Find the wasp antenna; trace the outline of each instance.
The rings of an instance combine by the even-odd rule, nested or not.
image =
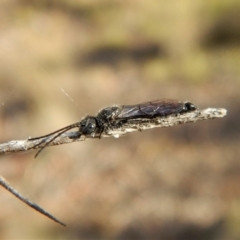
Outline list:
[[[74,123],[76,124],[73,124],[58,130],[50,134],[49,134],[45,136],[50,136],[54,134],[56,134],[54,137],[48,141],[46,141],[38,152],[36,153],[35,157],[36,159],[38,155],[42,152],[44,148],[52,142],[58,137],[69,130],[76,127],[79,127],[79,123]],[[42,144],[43,142],[42,140],[41,142],[33,146],[32,148],[34,148]],[[37,139],[39,138],[34,138]],[[57,134],[55,133],[59,133]]]

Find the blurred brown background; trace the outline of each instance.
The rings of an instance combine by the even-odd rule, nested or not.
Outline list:
[[[61,227],[28,207],[0,187],[0,239],[205,239],[240,239],[240,165],[239,132],[240,44],[240,2],[232,0],[193,1],[123,0],[0,0],[0,116],[1,142],[43,135],[80,120],[87,114],[96,114],[100,108],[114,104],[133,104],[161,98],[172,98],[193,101],[199,108],[222,107],[229,109],[225,118],[162,129],[157,129],[129,135],[119,139],[92,140],[45,149],[38,158],[34,159],[35,150],[28,153],[0,157],[0,173],[20,192],[66,223],[68,228]]]

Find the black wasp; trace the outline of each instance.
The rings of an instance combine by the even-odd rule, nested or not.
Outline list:
[[[119,126],[129,120],[136,119],[151,119],[157,117],[162,117],[167,116],[173,114],[180,114],[196,110],[196,106],[192,103],[188,102],[183,102],[175,100],[163,99],[164,100],[159,100],[132,105],[113,106],[104,108],[95,116],[87,116],[79,122],[70,125],[65,127],[46,135],[34,138],[30,138],[29,141],[36,140],[43,138],[53,136],[48,141],[44,140],[31,148],[34,148],[42,144],[42,146],[35,156],[36,157],[45,147],[59,136],[65,132],[76,127],[79,128],[79,133],[78,138],[82,135],[88,135],[93,136],[97,134],[101,137],[102,133],[106,132],[114,126]]]

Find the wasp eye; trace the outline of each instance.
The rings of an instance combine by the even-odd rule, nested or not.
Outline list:
[[[81,123],[81,133],[85,135],[89,135],[95,132],[96,128],[96,122],[95,118],[91,117],[86,117]]]

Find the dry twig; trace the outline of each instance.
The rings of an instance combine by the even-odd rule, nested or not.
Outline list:
[[[209,108],[202,110],[196,110],[194,111],[176,115],[171,115],[164,117],[158,117],[150,119],[130,120],[125,124],[118,128],[113,128],[101,134],[101,138],[106,137],[118,137],[124,134],[136,131],[140,131],[160,127],[169,127],[180,124],[194,122],[201,120],[211,119],[224,117],[227,113],[227,109],[217,108]],[[47,141],[49,138],[49,136],[34,140],[28,141],[32,138],[30,138],[23,140],[13,140],[6,143],[0,144],[0,155],[5,155],[5,154],[21,152],[39,148],[41,148],[42,144],[38,145],[39,143]],[[99,138],[97,134],[93,136],[81,135],[79,138],[79,133],[78,129],[75,131],[67,132],[62,134],[53,141],[46,146],[52,146],[80,141],[88,139]]]
[[[197,109],[193,111],[187,112],[182,114],[178,114],[161,117],[157,117],[150,119],[146,118],[136,119],[129,120],[124,124],[113,126],[102,133],[101,137],[118,137],[124,134],[136,131],[141,131],[154,128],[161,127],[168,127],[180,124],[194,122],[201,120],[211,119],[224,117],[227,113],[227,109],[217,108],[210,108],[202,110]],[[43,143],[47,143],[46,147],[47,146],[51,146],[80,141],[91,138],[99,138],[100,136],[99,134],[89,135],[82,135],[79,133],[79,129],[75,130],[77,131],[65,132],[52,141],[48,141],[52,139],[52,134],[41,137],[36,139],[36,140],[29,138],[25,140],[14,140],[6,143],[0,144],[0,155],[5,155],[5,154],[21,152],[39,148],[42,148]],[[66,227],[66,225],[50,214],[36,204],[32,202],[18,193],[15,189],[10,186],[4,178],[0,176],[0,185],[3,187],[29,206],[39,212],[58,223]]]

